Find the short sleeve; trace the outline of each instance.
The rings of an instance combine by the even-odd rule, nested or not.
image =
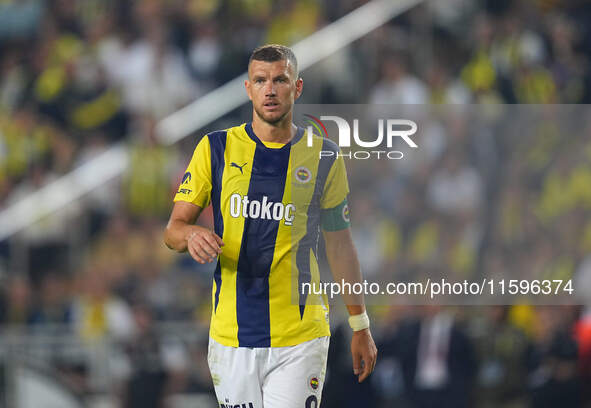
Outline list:
[[[347,177],[346,169],[343,157],[338,154],[328,174],[321,200],[321,209],[329,209],[340,205],[346,198],[349,192],[349,187]]]
[[[190,202],[202,208],[208,207],[211,197],[212,184],[211,169],[211,155],[209,139],[206,135],[201,140],[195,149],[191,160],[184,174],[177,192],[174,198],[174,202],[181,201]]]

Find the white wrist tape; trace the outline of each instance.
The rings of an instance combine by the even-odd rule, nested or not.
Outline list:
[[[370,327],[370,323],[369,318],[366,312],[362,312],[364,313],[356,315],[351,315],[348,320],[349,324],[353,331],[358,331],[366,329]]]

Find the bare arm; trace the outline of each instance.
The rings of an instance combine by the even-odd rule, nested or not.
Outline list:
[[[328,260],[334,280],[339,283],[343,280],[353,285],[354,283],[361,282],[362,277],[355,247],[352,238],[350,228],[337,231],[323,231],[326,247],[326,252]],[[364,381],[374,369],[377,356],[377,350],[369,328],[358,331],[354,331],[351,343],[351,350],[353,361],[353,366],[354,374],[359,376],[359,382]],[[357,315],[365,312],[364,298],[363,294],[358,295],[352,294],[343,294],[343,299],[350,315]]]
[[[224,244],[221,238],[214,232],[206,228],[200,226],[194,225],[203,208],[190,203],[178,200],[175,204],[168,223],[164,233],[164,243],[171,249],[181,252],[188,251],[195,260],[200,263],[212,262],[221,252],[221,248]]]

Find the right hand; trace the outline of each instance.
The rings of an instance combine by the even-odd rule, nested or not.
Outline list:
[[[374,370],[377,358],[377,349],[369,328],[362,330],[353,332],[351,343],[351,350],[353,361],[353,369],[354,375],[358,376],[358,382],[360,383],[364,381]]]
[[[185,238],[187,241],[187,249],[193,259],[202,264],[213,262],[216,257],[223,252],[221,248],[224,244],[221,238],[214,232],[206,228],[198,226],[193,226]]]

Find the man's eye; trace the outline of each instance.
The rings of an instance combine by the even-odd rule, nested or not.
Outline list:
[[[257,79],[256,78],[255,83],[259,84],[264,82],[263,79]]]

